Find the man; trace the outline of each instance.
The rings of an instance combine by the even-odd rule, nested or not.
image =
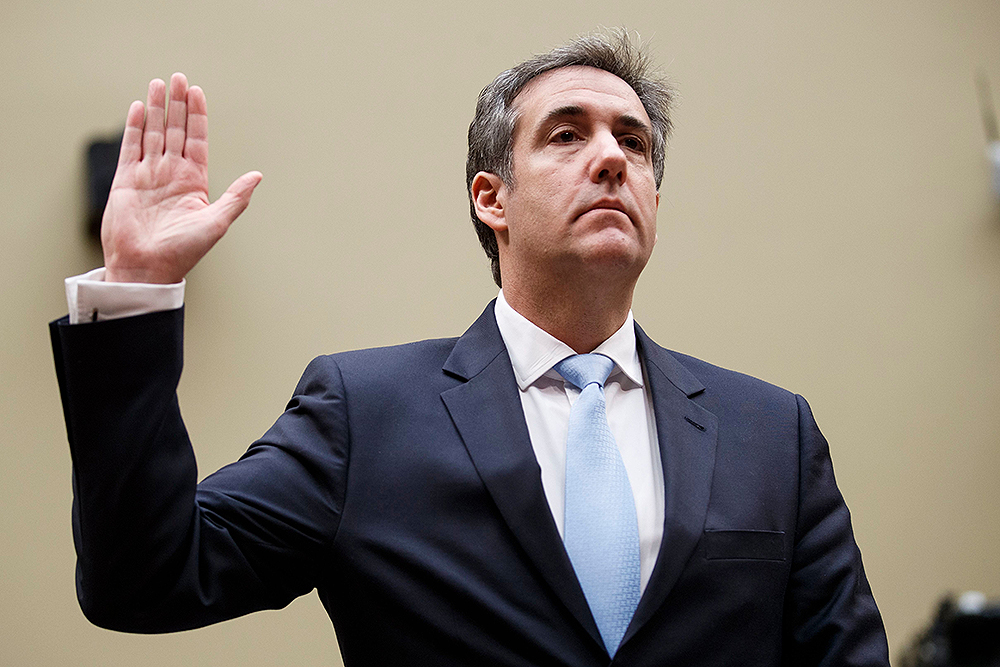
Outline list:
[[[132,104],[103,230],[105,273],[69,281],[70,320],[53,323],[52,334],[74,464],[78,592],[83,611],[99,626],[156,633],[188,628],[287,603],[315,587],[334,622],[346,665],[887,665],[885,637],[823,439],[802,397],[656,346],[631,320],[632,291],[656,241],[656,211],[668,123],[669,89],[648,75],[646,61],[624,37],[589,36],[506,71],[483,91],[470,132],[468,181],[473,217],[502,292],[462,337],[320,357],[310,364],[283,416],[242,458],[196,485],[193,457],[174,394],[181,367],[182,299],[176,286],[246,206],[261,174],[250,172],[209,205],[205,185],[207,122],[203,92],[173,76],[168,112],[163,81],[151,83],[147,106]]]

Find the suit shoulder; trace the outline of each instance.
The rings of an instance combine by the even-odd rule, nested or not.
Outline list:
[[[352,350],[323,355],[312,360],[305,374],[316,373],[327,375],[335,373],[347,384],[358,382],[370,384],[385,380],[395,385],[406,384],[408,379],[425,381],[430,377],[442,375],[442,368],[458,338],[440,338],[413,342],[397,345]]]
[[[795,393],[779,386],[751,375],[719,366],[689,355],[673,351],[667,351],[675,360],[701,382],[705,386],[707,395],[730,396],[738,397],[742,401],[757,401],[785,403],[795,403]]]
[[[691,356],[670,351],[671,356],[704,386],[704,390],[691,398],[718,418],[720,432],[726,432],[740,442],[798,443],[800,437],[804,410],[808,412],[808,404],[793,392],[748,374],[721,367]]]
[[[376,365],[424,362],[422,363],[435,363],[440,367],[449,354],[457,341],[457,337],[430,339],[388,346],[359,349],[334,353],[324,356],[343,366],[350,366],[355,364]]]

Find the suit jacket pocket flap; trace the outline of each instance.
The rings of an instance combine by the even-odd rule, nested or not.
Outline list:
[[[706,530],[703,537],[705,548],[705,556],[707,560],[730,559],[785,560],[783,551],[784,531],[756,530]]]

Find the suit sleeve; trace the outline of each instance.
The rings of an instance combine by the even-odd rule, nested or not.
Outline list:
[[[193,450],[181,417],[176,392],[182,365],[183,308],[105,322],[69,326],[66,317],[49,325],[73,462],[73,531],[77,554],[77,593],[84,614],[98,626],[129,632],[168,632],[198,627],[265,608],[279,608],[317,586],[321,563],[339,525],[347,467],[347,430],[342,388],[336,365],[328,358],[317,359],[309,366],[286,410],[272,428],[237,461],[199,483]]]
[[[827,442],[818,429],[808,404],[798,395],[800,449],[799,508],[792,566],[785,602],[785,648],[783,664],[791,666],[842,667],[867,666],[889,667],[888,648],[883,624],[863,568],[861,556],[853,535],[849,511],[836,485]]]

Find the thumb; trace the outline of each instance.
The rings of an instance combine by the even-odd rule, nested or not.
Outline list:
[[[227,227],[246,209],[249,204],[252,193],[262,179],[262,174],[257,171],[251,171],[237,178],[221,196],[210,206],[217,220]]]

